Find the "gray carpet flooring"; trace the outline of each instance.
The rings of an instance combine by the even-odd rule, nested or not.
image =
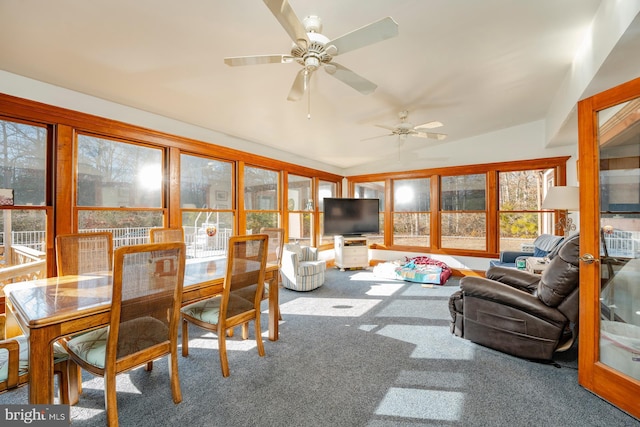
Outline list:
[[[556,357],[559,367],[531,362],[496,352],[449,334],[448,296],[458,288],[458,280],[453,278],[444,286],[424,287],[415,283],[378,279],[369,270],[343,271],[329,269],[325,286],[304,294],[282,288],[280,293],[282,317],[279,341],[266,340],[267,317],[263,315],[263,329],[266,357],[260,358],[257,353],[252,328],[249,340],[241,341],[239,331],[227,341],[231,377],[223,378],[220,371],[216,336],[193,327],[190,331],[190,356],[179,360],[183,402],[176,405],[172,402],[166,360],[156,361],[152,373],[140,369],[118,376],[118,406],[120,426],[367,426],[640,426],[640,422],[577,385],[577,348]],[[72,424],[79,426],[105,426],[103,380],[85,374],[80,402],[71,409]],[[27,403],[27,388],[0,395],[0,404]]]

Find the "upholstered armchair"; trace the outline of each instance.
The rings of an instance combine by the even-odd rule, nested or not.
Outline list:
[[[579,299],[579,236],[576,234],[566,239],[541,275],[504,267],[491,267],[486,274],[486,278],[468,276],[460,280],[461,290],[454,293],[448,302],[452,316],[451,333],[490,348],[531,360],[551,360],[555,352],[569,349],[577,336]]]
[[[282,260],[281,273],[283,286],[289,289],[300,291],[310,291],[319,287],[323,284],[325,279],[326,263],[324,260],[318,260],[318,250],[316,248],[289,243],[284,245],[282,256]]]
[[[533,251],[502,251],[498,260],[490,260],[490,266],[499,266],[516,268],[516,263],[518,258],[535,257],[543,257],[547,256],[560,246],[563,240],[562,236],[547,234],[542,234],[533,241]]]

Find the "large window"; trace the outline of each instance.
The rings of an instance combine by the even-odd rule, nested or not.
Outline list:
[[[147,243],[149,239],[149,228],[163,226],[163,154],[161,149],[137,144],[80,134],[77,139],[77,191],[78,227],[79,232],[103,230],[112,231],[114,239],[114,248],[120,246]]]
[[[486,250],[486,174],[471,174],[469,175],[445,176],[441,178],[441,192],[440,196],[441,206],[441,247],[470,250]]]
[[[47,145],[48,133],[45,127],[11,121],[0,120],[0,286],[9,283],[36,278],[46,277],[47,217],[47,182],[46,178],[47,160]]]
[[[182,223],[189,257],[200,257],[223,256],[228,249],[227,244],[229,237],[234,234],[234,205],[233,182],[234,172],[233,163],[194,155],[182,154],[180,158],[180,202],[182,214]]]
[[[393,244],[403,246],[421,246],[426,247],[430,246],[430,178],[420,178],[418,179],[401,179],[393,180]]]
[[[246,166],[244,169],[245,186],[244,191],[244,199],[246,214],[246,232],[250,234],[257,234],[264,227],[278,227],[279,221],[279,172],[257,167]]]

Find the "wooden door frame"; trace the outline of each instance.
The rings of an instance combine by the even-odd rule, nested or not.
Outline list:
[[[600,262],[589,264],[582,262],[580,266],[580,287],[579,348],[578,378],[579,384],[624,411],[640,419],[640,406],[636,397],[640,395],[640,381],[629,377],[599,362],[600,322]],[[599,171],[598,112],[627,101],[640,97],[640,77],[578,102],[578,132],[580,199],[580,254],[590,253],[599,259],[600,231],[599,204],[600,197],[599,184]]]

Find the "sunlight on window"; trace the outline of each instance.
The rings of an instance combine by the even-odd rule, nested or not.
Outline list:
[[[149,165],[142,166],[139,172],[138,177],[138,184],[142,189],[149,190],[159,190],[162,185],[162,172],[161,165],[157,164],[147,164]]]
[[[404,186],[399,188],[395,191],[394,200],[395,204],[405,204],[413,201],[414,197],[414,192],[412,188],[408,186]]]

